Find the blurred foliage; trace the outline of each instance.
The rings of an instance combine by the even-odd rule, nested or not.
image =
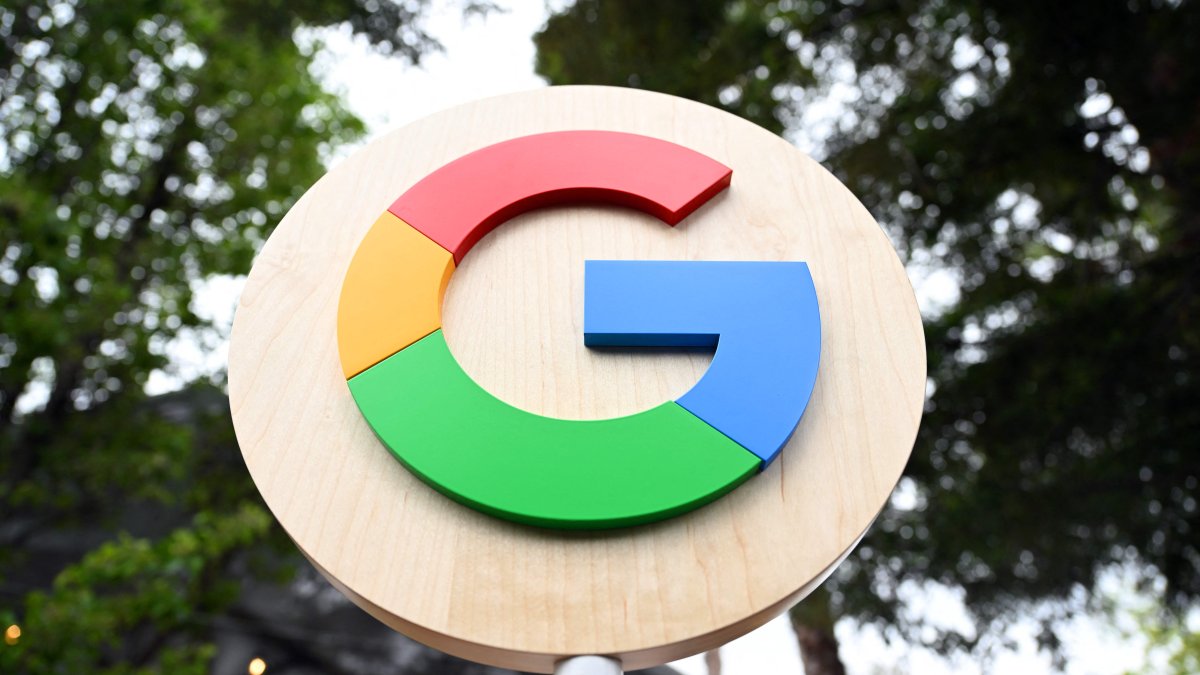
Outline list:
[[[1162,661],[1159,671],[1176,675],[1194,675],[1200,671],[1200,631],[1195,630],[1188,624],[1187,620],[1173,617],[1164,620],[1160,614],[1148,613],[1143,617],[1142,634],[1148,638],[1150,657]]]
[[[1131,593],[1119,583],[1110,585],[1103,603],[1104,610],[1121,637],[1145,648],[1144,662],[1135,672],[1158,673],[1165,675],[1193,675],[1200,671],[1200,608],[1196,606],[1184,613],[1169,611],[1163,602],[1164,585],[1160,579],[1135,593]],[[1126,671],[1127,675],[1133,675],[1133,671]]]
[[[1098,574],[1115,565],[1133,564],[1165,583],[1165,603],[1176,611],[1195,603],[1200,591],[1197,485],[1200,473],[1200,45],[1200,3],[1163,0],[974,1],[970,0],[704,0],[687,4],[580,0],[555,15],[537,38],[539,71],[554,84],[590,83],[648,87],[705,101],[802,140],[815,138],[817,154],[866,204],[892,236],[914,276],[942,282],[925,315],[931,394],[914,454],[896,497],[823,595],[835,614],[877,622],[891,636],[944,649],[1002,644],[1003,629],[1018,619],[1043,622],[1043,643],[1053,648],[1057,618],[1089,607]],[[970,609],[976,629],[960,635],[904,609],[901,596],[931,582],[951,586]]]
[[[537,37],[537,71],[553,84],[611,84],[667,92],[726,109],[777,133],[785,129],[771,90],[777,80],[809,85],[814,79],[785,40],[764,30],[765,13],[751,4],[709,0],[669,3],[641,2],[602,2],[585,0],[554,16]],[[732,91],[742,91],[742,95],[733,98]]]
[[[413,62],[438,45],[420,28],[425,3],[408,0],[120,0],[17,0],[0,5],[0,610],[3,620],[24,626],[19,642],[0,649],[0,672],[201,672],[213,654],[206,619],[238,596],[233,567],[252,569],[254,551],[283,538],[260,503],[236,452],[222,395],[207,408],[179,397],[171,407],[143,393],[151,373],[168,367],[167,347],[173,339],[191,339],[207,328],[192,304],[196,284],[212,274],[243,274],[270,227],[320,174],[329,149],[361,135],[362,125],[310,72],[313,47],[299,48],[292,37],[301,26],[348,26],[378,48]],[[81,559],[60,560],[56,554],[91,547]],[[28,592],[43,576],[54,581],[48,589]]]
[[[9,648],[0,650],[0,668],[7,672],[84,672],[111,673],[164,672],[207,672],[214,647],[202,642],[185,643],[165,648],[159,641],[174,630],[191,629],[202,635],[211,627],[205,619],[238,596],[238,579],[225,576],[223,570],[230,556],[265,536],[272,522],[268,513],[256,504],[245,504],[232,513],[199,512],[190,526],[181,528],[156,541],[124,535],[104,543],[60,573],[49,591],[32,591],[26,598],[21,626],[24,638]],[[128,661],[113,656],[129,652],[130,632],[143,627],[138,653],[142,657]],[[136,664],[154,661],[154,667],[142,668]]]

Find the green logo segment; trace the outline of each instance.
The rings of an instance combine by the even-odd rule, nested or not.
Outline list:
[[[723,495],[759,469],[759,459],[672,401],[628,417],[589,421],[563,420],[536,415],[504,403],[476,384],[453,358],[440,329],[349,380],[350,389],[363,414],[382,441],[406,467],[448,496],[484,512],[523,523],[562,528],[603,528],[641,523],[677,515]]]

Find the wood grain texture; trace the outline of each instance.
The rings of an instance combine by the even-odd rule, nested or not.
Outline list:
[[[654,93],[598,87],[563,87],[505,96],[464,105],[414,123],[365,146],[314,185],[280,223],[255,262],[237,311],[230,353],[230,399],[237,436],[251,474],[271,510],[308,558],[355,602],[384,622],[438,649],[489,664],[548,673],[565,656],[591,653],[618,656],[630,670],[704,651],[758,627],[812,589],[852,548],[886,501],[909,456],[921,415],[926,377],[922,328],[912,288],[884,233],[853,195],[818,164],[768,132],[714,108]],[[442,320],[451,349],[470,375],[494,394],[529,411],[565,418],[597,418],[628,414],[676,398],[699,379],[710,357],[702,354],[597,352],[583,348],[582,285],[584,258],[808,261],[820,300],[823,350],[814,396],[793,439],[770,469],[709,506],[662,523],[601,533],[560,532],[520,526],[472,511],[440,495],[407,472],[378,442],[353,403],[339,364],[335,334],[341,280],[360,239],[395,198],[424,175],[466,152],[517,136],[561,129],[611,129],[655,136],[691,147],[733,168],[732,186],[673,229],[635,210],[595,206],[543,209],[502,224],[472,249],[450,280]]]

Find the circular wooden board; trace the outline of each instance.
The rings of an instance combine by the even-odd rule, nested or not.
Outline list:
[[[559,87],[483,100],[439,113],[374,141],[337,166],[308,191],[277,227],[255,262],[238,307],[230,349],[229,386],[233,420],[246,463],[268,506],[307,557],[355,602],[385,623],[438,649],[483,663],[547,673],[567,655],[600,654],[618,657],[630,669],[662,663],[717,646],[765,623],[814,588],[853,547],[888,498],[911,451],[922,410],[926,378],[922,325],[912,289],[886,235],[854,196],[821,166],[770,132],[711,107],[655,93],[603,87]],[[340,284],[359,240],[391,202],[424,175],[467,152],[513,137],[565,129],[609,129],[653,136],[691,147],[733,168],[732,186],[674,228],[631,209],[595,206],[543,209],[508,221],[474,247],[451,278],[444,307],[444,329],[453,353],[472,377],[500,398],[536,413],[567,418],[597,418],[629,414],[678,397],[701,377],[710,357],[702,354],[596,352],[583,347],[582,284],[584,259],[806,260],[817,288],[822,318],[822,353],[816,389],[794,437],[770,468],[709,506],[661,523],[613,531],[571,532],[526,527],[490,517],[448,500],[409,473],[376,439],[351,398],[339,363],[335,333]]]

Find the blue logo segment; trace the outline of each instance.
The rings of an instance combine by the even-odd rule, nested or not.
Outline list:
[[[799,424],[815,383],[820,358],[821,330],[816,292],[807,264],[800,262],[637,261],[590,260],[585,262],[584,340],[587,346],[662,347],[717,347],[709,370],[677,403],[760,458],[764,467],[776,457]]]

